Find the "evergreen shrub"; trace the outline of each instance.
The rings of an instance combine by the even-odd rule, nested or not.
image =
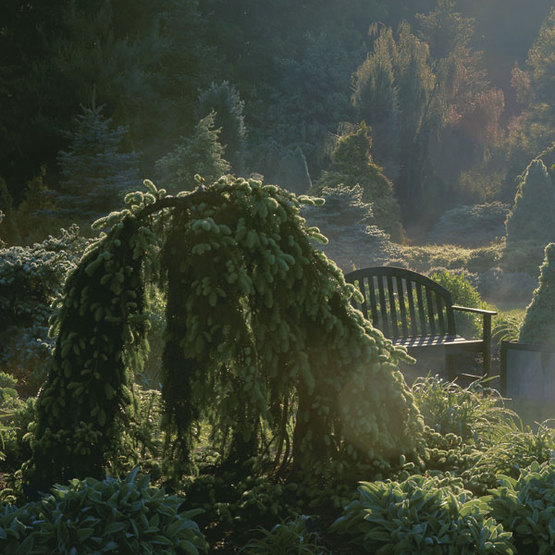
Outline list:
[[[546,245],[555,239],[554,233],[555,223],[555,186],[546,166],[540,159],[535,159],[529,165],[517,189],[513,207],[506,218],[506,241],[503,259],[503,266],[506,271],[525,271],[533,275],[537,275],[537,270],[542,260],[543,251]]]
[[[226,80],[217,85],[214,81],[206,90],[202,91],[199,97],[199,107],[198,112],[201,117],[205,117],[214,111],[214,127],[220,130],[219,140],[223,147],[226,159],[230,162],[235,174],[242,172],[246,143],[246,128],[243,114],[245,103],[241,99],[238,90]],[[202,173],[199,168],[198,172]]]
[[[427,245],[423,246],[399,246],[400,256],[391,258],[389,264],[404,267],[420,273],[427,274],[434,268],[442,268],[451,271],[460,271],[465,268],[474,250],[468,248],[451,245]]]
[[[209,182],[217,179],[230,171],[231,167],[228,161],[224,157],[224,148],[219,139],[221,130],[215,127],[216,112],[212,111],[198,122],[191,136],[182,137],[172,150],[155,162],[155,174],[162,185],[169,191],[173,193],[186,190],[192,190],[197,184],[194,178],[195,174],[200,174]]]
[[[362,188],[358,185],[350,187],[341,184],[335,187],[324,187],[319,196],[326,201],[322,206],[309,206],[303,207],[302,213],[310,225],[318,227],[327,238],[329,243],[317,246],[321,249],[345,271],[349,271],[356,267],[363,267],[383,264],[392,257],[398,256],[400,252],[397,245],[391,242],[388,235],[372,224],[372,204],[364,201]]]
[[[25,401],[20,398],[17,390],[18,384],[17,379],[11,375],[0,371],[0,469],[4,471],[10,470],[15,471],[31,455],[28,432],[32,427],[32,423],[35,417],[35,400],[32,396]]]
[[[53,196],[56,202],[56,208],[52,213],[59,217],[70,217],[74,221],[84,219],[91,221],[98,217],[107,213],[122,202],[125,193],[135,189],[140,183],[138,167],[138,155],[134,151],[126,152],[125,144],[128,130],[125,126],[112,127],[112,120],[103,116],[102,112],[103,106],[93,106],[89,108],[83,107],[82,112],[76,118],[76,126],[73,132],[67,134],[69,141],[68,149],[60,151],[58,155],[61,179]]]
[[[373,216],[372,223],[389,234],[394,241],[401,242],[403,238],[403,233],[400,218],[400,208],[394,194],[392,183],[385,175],[380,167],[373,162],[370,152],[372,141],[369,134],[370,128],[364,124],[360,124],[356,130],[340,136],[336,146],[332,153],[332,160],[336,168],[334,171],[324,171],[313,191],[318,194],[326,187],[332,188],[342,184],[349,187],[359,185],[363,191],[362,200],[373,204]]]
[[[60,294],[66,277],[70,271],[76,267],[78,260],[86,245],[86,240],[80,235],[78,226],[73,226],[66,230],[62,228],[57,236],[51,236],[41,242],[28,247],[14,246],[0,249],[0,340],[3,345],[0,355],[0,367],[4,370],[13,373],[30,387],[37,387],[43,377],[42,368],[52,353],[53,342],[48,336],[48,320],[52,313],[51,302]]]
[[[539,286],[534,292],[532,301],[526,310],[525,318],[520,331],[519,342],[540,345],[549,350],[555,350],[555,243],[551,243],[545,247],[545,256],[544,261],[540,268]]]

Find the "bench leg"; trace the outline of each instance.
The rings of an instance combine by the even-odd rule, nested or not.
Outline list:
[[[454,380],[457,376],[457,365],[456,367],[457,360],[457,356],[446,352],[446,367],[449,380]]]
[[[489,376],[491,369],[491,353],[492,349],[491,330],[491,315],[489,314],[484,315],[483,330],[483,339],[484,343],[483,356],[483,371],[484,377]]]

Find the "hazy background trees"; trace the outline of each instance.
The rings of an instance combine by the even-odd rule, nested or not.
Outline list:
[[[115,129],[126,128],[120,152],[136,153],[140,177],[180,180],[170,168],[182,164],[183,179],[203,170],[210,177],[224,170],[246,175],[254,173],[297,192],[305,192],[328,172],[338,171],[331,156],[342,129],[365,122],[372,142],[373,162],[391,182],[406,239],[425,242],[428,232],[445,212],[456,207],[495,202],[513,203],[519,179],[532,159],[551,146],[554,138],[553,73],[555,10],[551,0],[493,0],[485,4],[476,0],[355,0],[346,4],[332,0],[269,0],[263,3],[253,0],[136,0],[55,0],[46,7],[39,1],[6,0],[0,9],[0,173],[16,209],[25,202],[30,215],[38,204],[37,190],[62,191],[65,178],[59,162],[69,147],[75,119],[93,98]],[[379,200],[365,197],[365,202],[375,202],[374,213],[379,214]]]

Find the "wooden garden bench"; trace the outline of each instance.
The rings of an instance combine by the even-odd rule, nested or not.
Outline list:
[[[365,317],[371,320],[372,324],[396,345],[404,346],[410,354],[429,349],[444,349],[447,355],[451,355],[462,351],[478,352],[483,354],[483,373],[488,376],[491,366],[491,321],[494,311],[453,305],[449,291],[426,276],[402,268],[390,267],[371,267],[353,271],[345,275],[346,281],[355,285],[363,295],[365,301],[360,305],[354,302],[355,307],[361,310]],[[454,315],[455,310],[479,314],[483,316],[481,339],[467,339],[457,334]],[[453,374],[452,357],[448,356],[449,373]]]

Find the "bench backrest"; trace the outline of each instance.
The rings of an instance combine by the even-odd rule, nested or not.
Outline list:
[[[372,267],[353,271],[345,275],[346,281],[355,285],[360,291],[365,299],[362,305],[354,304],[369,320],[389,338],[425,336],[432,335],[455,335],[455,326],[451,296],[448,290],[427,277],[407,269],[392,267]]]

